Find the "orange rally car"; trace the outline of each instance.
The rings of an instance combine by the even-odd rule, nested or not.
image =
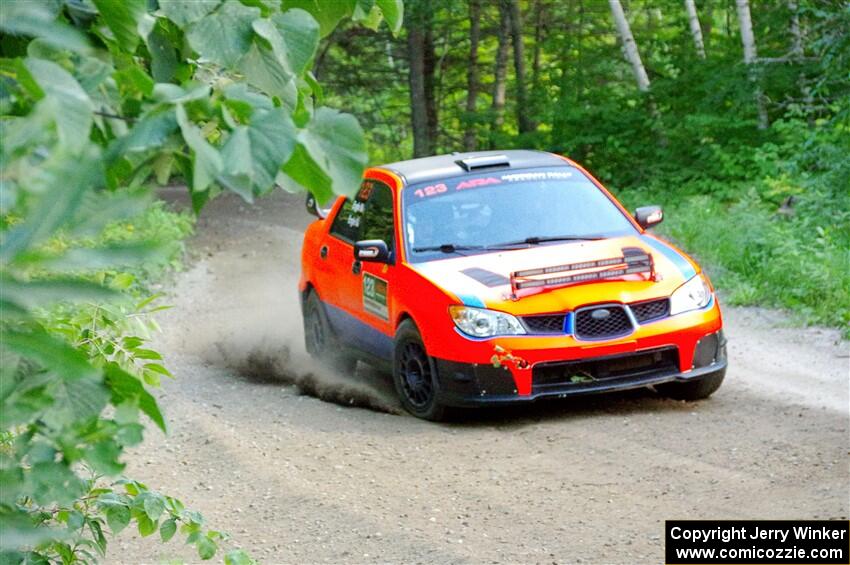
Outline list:
[[[598,181],[576,163],[553,153],[518,151],[461,153],[404,161],[369,169],[355,198],[338,198],[329,210],[321,210],[310,196],[307,207],[320,218],[308,227],[303,242],[300,288],[307,352],[350,369],[358,359],[390,369],[401,401],[408,411],[421,418],[440,419],[448,407],[495,404],[650,386],[671,397],[692,400],[708,397],[721,385],[727,365],[720,309],[710,282],[697,264],[680,250],[644,231],[664,218],[660,206],[642,207],[632,217]]]

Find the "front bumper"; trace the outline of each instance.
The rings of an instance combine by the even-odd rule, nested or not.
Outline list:
[[[700,337],[689,347],[681,348],[671,344],[622,353],[561,360],[556,359],[523,366],[513,362],[501,365],[458,362],[435,358],[441,403],[451,406],[470,406],[533,401],[541,398],[573,396],[639,388],[674,381],[687,381],[726,371],[726,342],[721,329]]]

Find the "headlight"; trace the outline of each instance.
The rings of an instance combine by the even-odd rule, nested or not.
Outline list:
[[[711,290],[705,277],[701,274],[695,276],[681,286],[673,292],[670,298],[670,315],[675,315],[680,313],[705,307],[711,301]]]
[[[519,321],[512,315],[497,311],[456,305],[448,307],[450,314],[457,327],[464,333],[473,337],[491,337],[499,335],[517,335],[526,333]]]

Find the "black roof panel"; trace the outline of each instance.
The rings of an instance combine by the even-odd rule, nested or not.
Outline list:
[[[510,169],[521,168],[563,166],[570,166],[568,162],[553,154],[541,151],[529,150],[511,150],[499,151],[494,151],[458,152],[449,154],[402,161],[380,166],[397,174],[402,177],[407,185],[467,174],[466,170],[456,163],[461,160],[478,157],[498,156],[505,155],[510,163]]]

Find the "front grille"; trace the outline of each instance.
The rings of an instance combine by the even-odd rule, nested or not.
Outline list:
[[[618,305],[586,308],[577,312],[575,320],[575,329],[576,337],[584,339],[590,339],[611,338],[625,335],[631,332],[633,328],[630,320],[623,307]]]
[[[676,347],[666,347],[640,352],[595,359],[562,362],[544,363],[534,366],[532,373],[532,383],[535,390],[542,390],[573,385],[579,385],[612,379],[636,378],[677,373],[679,368],[678,351]]]
[[[636,319],[640,323],[644,323],[666,317],[669,313],[669,298],[661,299],[638,303],[631,304],[629,305]]]
[[[546,315],[528,316],[522,317],[522,321],[531,333],[559,334],[564,333],[565,314],[553,314],[551,315]]]

